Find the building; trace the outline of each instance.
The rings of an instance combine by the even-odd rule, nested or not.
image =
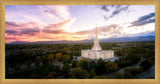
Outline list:
[[[89,50],[81,50],[81,56],[85,58],[94,59],[98,59],[102,58],[103,59],[107,59],[114,58],[114,51],[112,50],[102,50],[101,46],[99,45],[99,41],[97,33],[97,27],[96,29],[96,33],[94,41],[94,46],[93,44],[92,50],[87,49]]]

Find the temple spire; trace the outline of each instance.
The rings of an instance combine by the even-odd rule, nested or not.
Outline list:
[[[94,41],[94,46],[93,44],[92,50],[101,50],[101,48],[99,44],[99,42],[97,30],[97,24],[96,26],[96,33]]]
[[[98,39],[97,32],[97,23],[96,26],[96,39]]]

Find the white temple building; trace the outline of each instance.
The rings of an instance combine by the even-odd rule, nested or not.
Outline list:
[[[92,50],[87,49],[89,50],[81,50],[81,56],[85,58],[94,59],[98,59],[102,58],[103,59],[107,59],[114,58],[114,51],[112,50],[102,50],[101,46],[99,45],[99,41],[97,33],[97,26],[96,29],[96,33],[94,41],[94,46],[93,44]]]

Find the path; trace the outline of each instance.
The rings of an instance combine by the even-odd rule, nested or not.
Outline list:
[[[153,65],[150,69],[146,71],[139,74],[133,76],[133,78],[136,78],[134,79],[138,78],[138,79],[151,78],[149,77],[155,78],[155,65]]]
[[[120,70],[107,74],[107,77],[114,78],[115,78],[116,73],[119,71],[122,73],[124,73],[123,69],[128,68],[134,68],[139,67],[140,62],[138,63],[137,63],[133,65],[126,67],[120,69]]]

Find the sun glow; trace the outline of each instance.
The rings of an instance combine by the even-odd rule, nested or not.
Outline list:
[[[154,20],[155,19],[154,6],[150,5],[146,6],[147,5],[127,5],[129,6],[123,5],[119,5],[120,9],[114,8],[117,6],[101,5],[97,6],[97,5],[93,6],[75,5],[72,6],[68,5],[32,5],[32,9],[30,9],[30,5],[6,5],[5,8],[6,17],[5,20],[6,20],[5,25],[5,31],[6,43],[8,43],[16,41],[25,41],[29,42],[44,41],[61,41],[66,40],[70,41],[89,40],[94,38],[94,34],[97,23],[98,32],[98,36],[100,39],[104,39],[116,37],[134,36],[138,35],[142,33],[147,33],[155,31],[155,27]],[[105,6],[109,9],[107,10],[102,8]],[[147,11],[143,11],[144,9],[145,8],[149,9]],[[26,9],[23,12],[22,9]]]

